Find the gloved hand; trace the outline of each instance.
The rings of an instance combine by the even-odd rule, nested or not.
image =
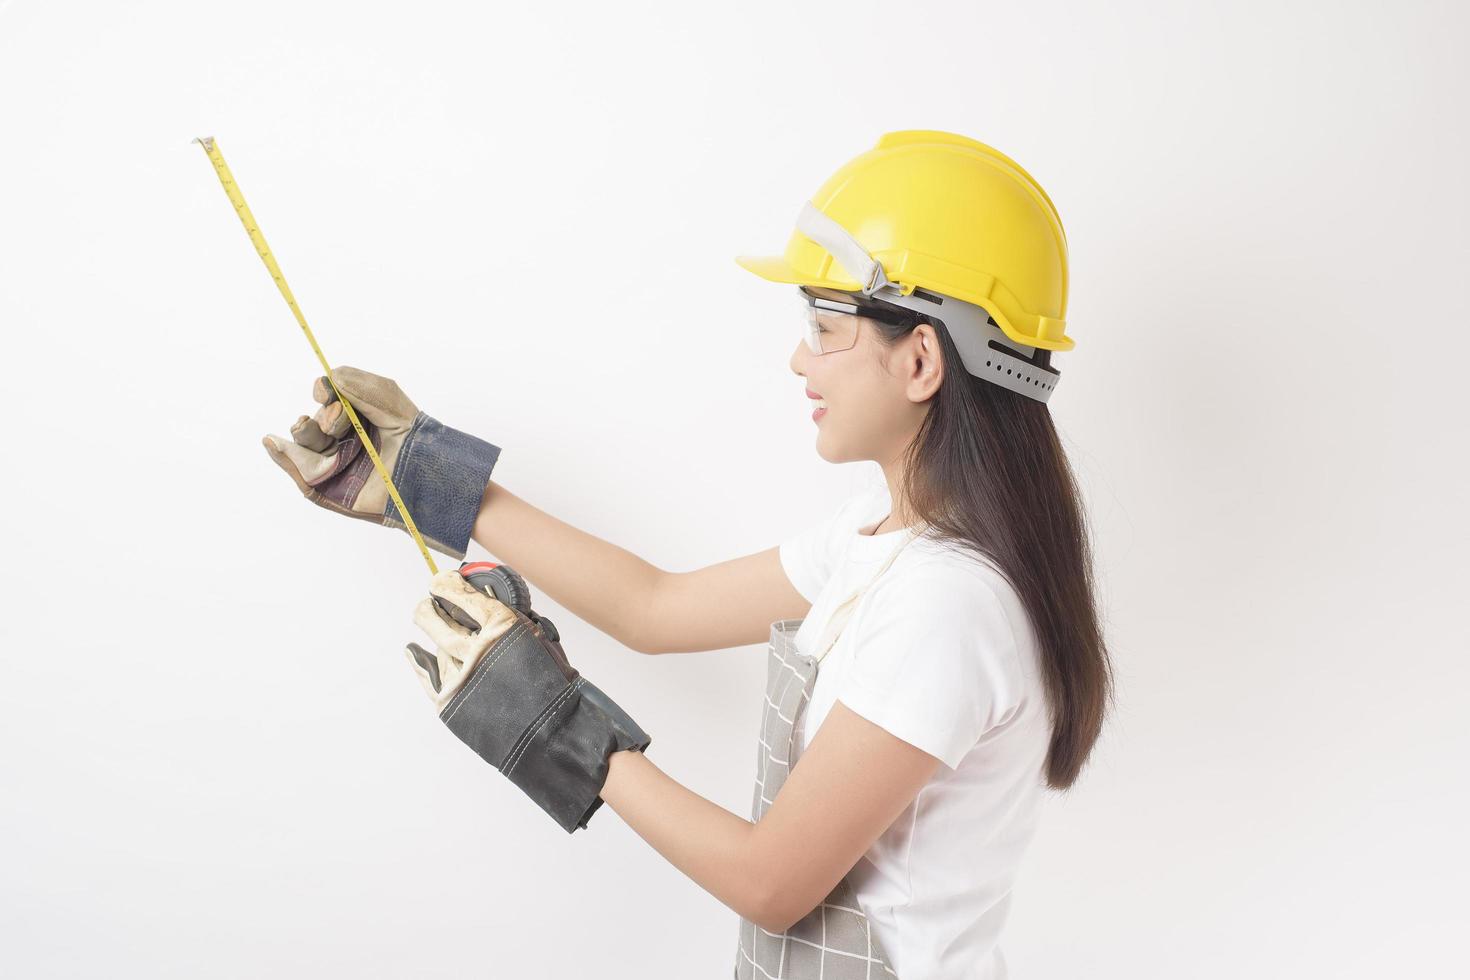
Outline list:
[[[343,365],[332,372],[339,388],[351,403],[427,545],[458,560],[464,557],[479,507],[500,451],[498,446],[446,426],[419,410],[393,380]],[[313,417],[301,416],[291,428],[292,442],[271,433],[261,440],[273,460],[290,475],[307,499],[324,508],[350,516],[406,530],[404,522],[325,375],[314,381],[313,396],[322,406]]]
[[[438,646],[435,655],[410,641],[406,654],[443,722],[467,745],[524,791],[568,833],[584,827],[603,802],[600,795],[608,775],[610,754],[627,749],[646,750],[652,740],[623,710],[569,664],[553,625],[530,610],[528,589],[521,606],[509,605],[469,584],[459,570],[444,570],[432,578],[430,595],[416,606],[414,620]]]

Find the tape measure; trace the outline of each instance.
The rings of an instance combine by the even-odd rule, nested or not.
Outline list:
[[[471,587],[508,606],[513,607],[540,626],[542,635],[551,642],[560,642],[559,632],[550,619],[533,611],[530,589],[523,577],[509,566],[498,562],[475,561],[462,563],[458,570]],[[478,630],[482,625],[463,611],[434,595],[433,601],[445,615],[471,630]]]
[[[200,143],[208,156],[226,193],[233,205],[257,251],[286,301],[321,364],[328,380],[341,402],[356,432],[395,505],[408,531],[420,551],[432,574],[437,574],[437,567],[406,506],[350,402],[337,386],[329,364],[308,325],[229,169],[224,160],[213,137],[202,137],[191,141]]]

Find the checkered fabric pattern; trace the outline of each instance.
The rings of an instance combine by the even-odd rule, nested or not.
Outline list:
[[[783,934],[773,933],[743,918],[740,922],[739,953],[734,972],[735,980],[898,980],[845,876],[823,902]],[[794,637],[803,620],[779,620],[772,624],[767,662],[766,691],[759,740],[751,819],[759,821],[773,802],[789,773],[796,724],[810,697],[818,669],[816,660],[797,651]]]

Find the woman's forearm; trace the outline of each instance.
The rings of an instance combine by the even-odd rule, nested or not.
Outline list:
[[[518,497],[492,480],[485,491],[471,537],[499,560],[512,567],[531,584],[578,617],[632,649],[643,650],[644,628],[654,592],[665,572],[631,552],[555,518]]]
[[[744,918],[768,928],[766,911],[770,906],[769,885],[772,877],[759,867],[752,853],[754,824],[695,793],[668,776],[641,752],[630,750],[611,753],[609,760],[609,775],[599,796],[643,839],[694,882]]]

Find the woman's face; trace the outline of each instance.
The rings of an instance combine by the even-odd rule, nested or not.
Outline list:
[[[831,463],[873,459],[883,465],[897,458],[915,434],[939,382],[938,347],[932,326],[923,323],[889,350],[881,342],[871,319],[821,310],[818,323],[837,332],[857,327],[856,343],[851,348],[823,354],[814,353],[803,339],[798,341],[789,363],[793,372],[804,378],[808,392],[821,398],[810,403],[817,412],[817,454]]]

